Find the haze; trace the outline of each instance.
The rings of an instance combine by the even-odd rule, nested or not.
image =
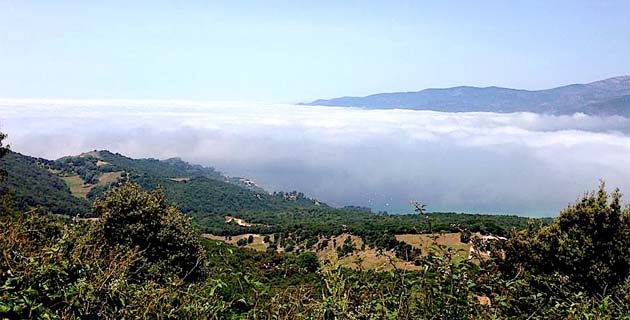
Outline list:
[[[492,113],[447,113],[405,110],[365,110],[349,108],[319,107],[237,102],[2,100],[0,104],[0,120],[14,151],[53,159],[66,155],[74,155],[94,149],[106,149],[130,156],[159,158],[180,157],[190,162],[213,166],[229,175],[251,177],[269,190],[299,190],[334,205],[362,205],[391,212],[410,212],[409,201],[416,200],[428,204],[430,209],[491,213],[513,213],[532,216],[553,215],[583,192],[595,188],[600,178],[623,190],[630,190],[630,139],[628,135],[630,120],[622,117],[546,116],[529,113],[496,114]]]

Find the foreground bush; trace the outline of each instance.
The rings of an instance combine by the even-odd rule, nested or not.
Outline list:
[[[137,273],[147,273],[146,275],[138,274],[141,278],[145,276],[160,279],[170,276],[175,276],[186,281],[194,281],[205,278],[206,272],[205,267],[206,255],[200,241],[200,236],[197,230],[192,226],[191,219],[185,216],[173,206],[167,205],[164,196],[160,190],[150,193],[143,191],[140,186],[130,183],[126,183],[121,186],[106,193],[104,199],[95,201],[94,206],[94,212],[100,219],[104,237],[110,247],[119,245],[136,249],[147,262],[148,270],[138,270]]]
[[[536,229],[532,228],[516,233],[506,245],[504,269],[517,273],[525,270],[534,275],[544,277],[546,283],[551,281],[555,284],[574,287],[594,295],[604,295],[626,281],[630,273],[630,210],[621,208],[621,193],[617,190],[609,194],[602,183],[598,191],[587,194],[578,201],[561,212],[551,225]]]
[[[100,220],[77,223],[31,212],[14,212],[0,215],[0,319],[44,318],[49,319],[381,319],[630,319],[630,279],[628,275],[628,211],[620,209],[620,193],[607,194],[603,186],[598,192],[589,194],[565,210],[550,226],[535,226],[515,233],[502,249],[497,245],[491,257],[480,256],[466,260],[455,259],[455,253],[444,247],[437,251],[445,254],[420,257],[415,261],[422,271],[408,271],[395,268],[390,271],[352,270],[340,267],[333,262],[321,266],[315,253],[281,255],[274,252],[264,253],[201,240],[190,221],[175,208],[166,204],[160,192],[148,193],[131,183],[110,192],[94,206]]]

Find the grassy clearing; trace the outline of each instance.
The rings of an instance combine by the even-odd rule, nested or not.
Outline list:
[[[87,198],[87,195],[94,185],[86,185],[79,175],[74,175],[72,176],[66,176],[61,178],[68,186],[73,196],[81,198]]]
[[[454,250],[457,252],[456,257],[463,259],[467,258],[470,252],[471,244],[462,243],[460,240],[460,233],[445,233],[441,234],[436,234],[435,236],[428,234],[424,234],[420,235],[416,234],[401,234],[395,236],[398,241],[402,241],[422,250],[423,255],[427,255],[431,252],[438,254],[444,252],[436,252],[437,249],[432,245],[436,244],[445,246]]]
[[[347,234],[343,234],[338,236],[329,238],[327,247],[321,250],[315,250],[318,246],[325,238],[320,239],[319,243],[313,247],[310,251],[315,252],[320,261],[328,260],[345,267],[356,269],[360,268],[369,270],[384,271],[392,270],[394,264],[398,269],[413,270],[418,270],[417,266],[410,262],[406,262],[395,257],[392,252],[384,252],[380,253],[375,249],[366,248],[362,251],[363,241],[359,236]],[[264,236],[260,234],[245,234],[231,237],[219,236],[208,234],[203,234],[203,237],[224,242],[236,246],[239,239],[246,239],[251,235],[254,237],[254,242],[243,247],[261,251],[265,251],[268,245],[262,241]],[[353,253],[340,259],[337,254],[335,243],[339,246],[343,244],[347,237],[350,237],[356,248]],[[278,248],[276,252],[283,252],[283,248]],[[295,248],[298,249],[303,247],[301,245]]]
[[[67,184],[70,189],[72,195],[81,198],[87,198],[87,195],[95,185],[87,184],[83,181],[79,175],[72,175],[70,176],[63,176],[59,177]],[[98,183],[96,185],[102,186],[103,185],[107,185],[116,182],[121,176],[121,172],[108,172],[100,175]]]
[[[111,163],[101,160],[97,160],[96,165],[97,167],[106,166],[104,165],[108,165]]]
[[[347,234],[340,234],[342,235],[328,238],[328,246],[321,250],[316,249],[325,239],[323,238],[310,250],[316,253],[321,262],[326,260],[333,261],[342,266],[354,269],[362,268],[367,270],[384,271],[392,270],[394,265],[399,269],[410,270],[418,270],[420,269],[411,262],[406,262],[396,257],[392,251],[380,252],[376,249],[366,247],[361,251],[364,243],[361,238],[355,235]],[[406,234],[396,235],[397,240],[402,241],[422,250],[423,254],[427,256],[430,251],[436,254],[444,253],[444,251],[440,252],[432,245],[435,243],[445,246],[456,251],[455,259],[466,259],[469,254],[471,245],[460,242],[460,233],[445,233],[436,235],[436,238],[430,235]],[[210,239],[221,241],[234,245],[241,239],[246,239],[251,235],[254,237],[254,242],[243,247],[261,251],[265,251],[268,245],[262,241],[264,235],[258,234],[244,234],[230,237],[217,236],[210,234],[204,234],[203,236]],[[353,253],[347,256],[339,258],[337,253],[336,246],[342,246],[347,237],[350,237],[356,249]],[[283,252],[283,248],[278,248],[277,252]],[[303,247],[297,245],[296,250]]]
[[[222,236],[218,236],[210,234],[203,234],[202,236],[209,239],[216,240],[231,244],[235,246],[240,239],[246,239],[251,235],[253,236],[253,242],[248,244],[243,247],[253,249],[259,251],[265,251],[268,245],[264,243],[263,240],[264,235],[257,234],[246,234],[234,236],[230,237],[232,238]]]
[[[370,249],[368,246],[361,250],[364,243],[360,237],[348,234],[342,234],[338,236],[330,238],[328,247],[320,251],[315,251],[321,261],[325,260],[336,261],[342,266],[355,269],[363,268],[368,270],[385,271],[392,270],[394,265],[399,269],[411,270],[420,269],[411,262],[406,262],[397,258],[393,252],[386,251],[380,252],[376,249]],[[347,237],[350,237],[356,249],[352,254],[339,259],[336,248],[332,243],[336,242],[337,246],[342,246]]]
[[[116,182],[121,176],[122,172],[118,171],[119,172],[109,172],[103,173],[99,176],[99,180],[97,184],[98,185],[107,185]]]
[[[101,159],[100,153],[98,151],[94,150],[95,151],[86,152],[79,155],[81,157],[87,157],[89,156],[97,159]]]

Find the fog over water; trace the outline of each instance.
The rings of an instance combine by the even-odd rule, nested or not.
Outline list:
[[[610,187],[620,187],[622,191],[630,192],[630,120],[622,117],[595,117],[578,114],[571,116],[551,116],[528,113],[450,113],[404,110],[376,110],[239,102],[135,101],[114,100],[0,100],[0,130],[9,134],[9,141],[14,151],[52,159],[95,149],[106,149],[132,157],[181,158],[189,162],[212,166],[228,175],[251,178],[269,190],[298,190],[333,205],[362,205],[391,212],[408,212],[411,199],[427,203],[430,210],[445,210],[492,213],[513,213],[532,216],[553,215],[587,190],[595,188],[599,179],[604,179]]]

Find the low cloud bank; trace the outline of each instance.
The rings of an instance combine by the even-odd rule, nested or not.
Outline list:
[[[551,116],[528,113],[497,114],[493,113],[448,113],[406,110],[371,110],[236,102],[41,100],[0,100],[0,128],[10,135],[9,141],[15,151],[52,159],[95,149],[106,149],[134,157],[180,157],[190,162],[213,166],[229,175],[250,177],[271,190],[299,190],[334,205],[355,204],[393,212],[408,212],[411,199],[423,202],[432,210],[444,210],[531,215],[552,215],[587,190],[595,188],[600,178],[606,180],[609,185],[630,191],[630,120],[622,117],[595,117],[578,114],[571,116]]]

